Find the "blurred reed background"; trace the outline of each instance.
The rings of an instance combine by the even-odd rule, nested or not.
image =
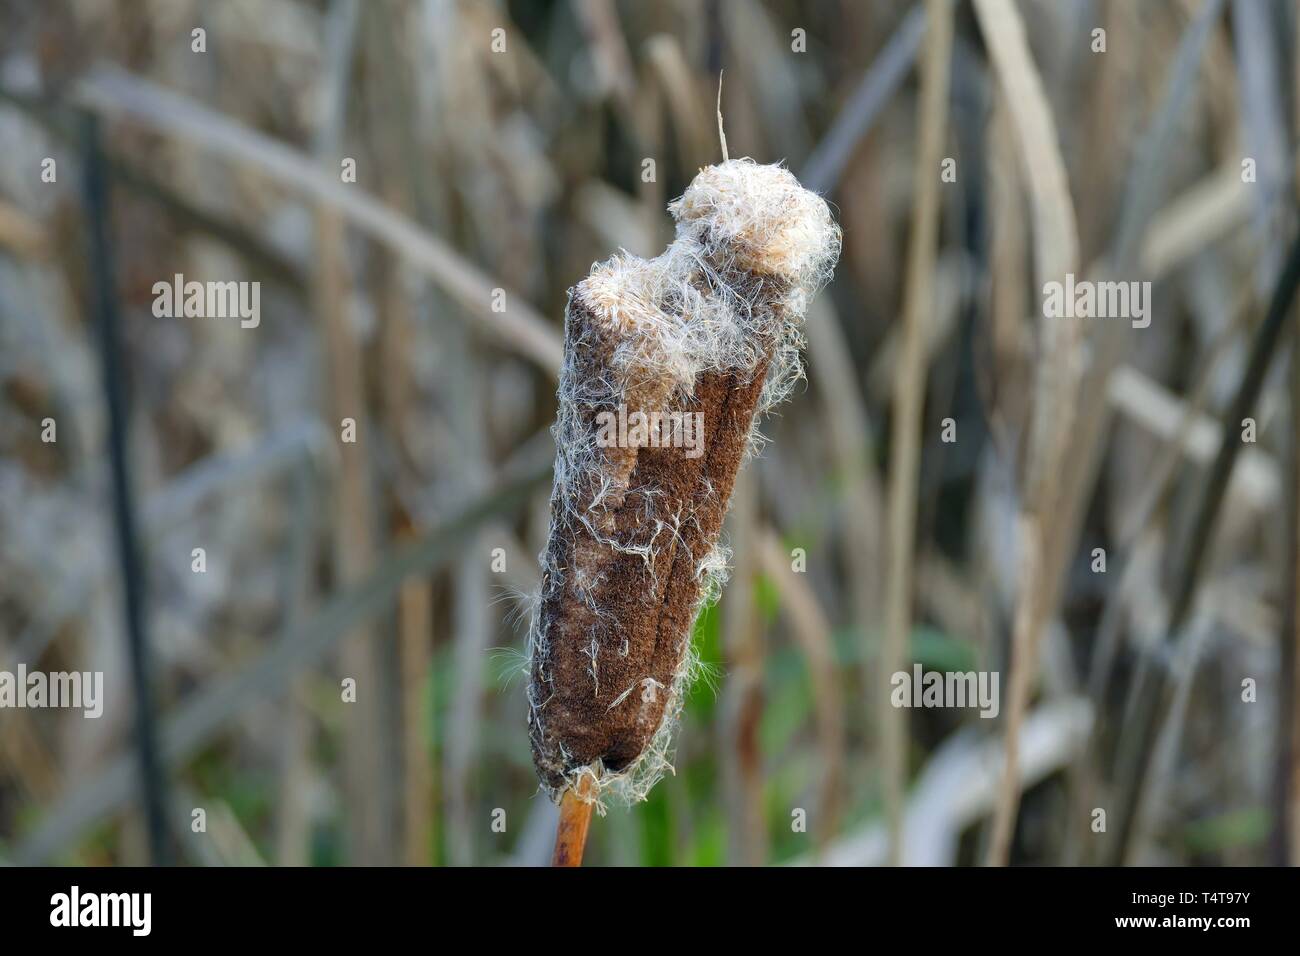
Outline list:
[[[125,636],[86,194],[88,162],[105,174],[121,360],[141,564],[161,802],[172,858],[188,864],[536,864],[548,860],[556,811],[537,791],[525,734],[524,631],[547,527],[554,399],[566,289],[618,248],[653,256],[672,235],[664,205],[720,153],[714,111],[719,71],[730,155],[780,161],[833,202],[845,239],[837,276],[809,313],[808,382],[763,430],[773,440],[743,474],[724,535],[734,550],[732,582],[696,628],[712,676],[689,696],[674,769],[645,803],[592,824],[589,864],[1114,862],[1256,864],[1300,859],[1296,623],[1298,373],[1293,287],[1299,17],[1286,0],[875,2],[475,2],[471,0],[8,0],[0,14],[0,669],[103,670],[106,712],[0,710],[0,860],[23,863],[140,863],[150,860]],[[1042,282],[1066,274],[1152,281],[1152,322],[1043,319]],[[891,708],[888,677],[912,667],[1001,673],[1001,711]],[[261,323],[153,316],[153,282],[260,281]],[[100,160],[86,150],[86,116],[98,118]],[[1258,422],[1256,443],[1240,443],[1242,407]]]

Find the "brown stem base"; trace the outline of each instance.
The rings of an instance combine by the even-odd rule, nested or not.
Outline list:
[[[586,798],[590,792],[592,780],[590,776],[584,775],[577,785],[577,792],[573,789],[566,790],[561,798],[560,817],[552,860],[552,867],[577,867],[581,866],[593,805]]]

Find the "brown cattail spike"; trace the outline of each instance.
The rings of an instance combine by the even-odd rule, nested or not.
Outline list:
[[[558,447],[549,542],[542,556],[543,591],[530,639],[530,739],[542,786],[557,798],[589,772],[597,778],[594,799],[610,794],[630,801],[643,798],[667,765],[672,731],[695,662],[689,637],[698,611],[722,583],[727,561],[717,542],[738,469],[754,444],[756,419],[800,378],[801,323],[808,299],[827,278],[839,253],[840,235],[824,200],[802,188],[787,170],[739,159],[703,169],[670,209],[677,222],[676,239],[663,254],[649,262],[623,253],[599,265],[569,293],[556,437]]]

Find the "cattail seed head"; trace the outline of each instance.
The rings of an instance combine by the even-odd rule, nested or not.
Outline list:
[[[548,544],[542,555],[542,593],[530,634],[529,728],[535,764],[544,789],[556,798],[584,772],[597,778],[590,798],[642,799],[667,766],[672,731],[694,668],[691,630],[700,609],[720,588],[727,561],[717,542],[738,469],[752,447],[757,420],[801,375],[802,320],[808,298],[828,279],[840,250],[840,233],[824,200],[801,187],[790,171],[740,158],[703,169],[669,209],[676,220],[676,239],[662,255],[648,261],[623,253],[597,265],[570,293],[565,322],[565,361],[560,380],[556,462]],[[597,439],[603,422],[621,407],[636,412],[695,417],[704,426],[703,454],[691,455],[643,428],[612,448]]]

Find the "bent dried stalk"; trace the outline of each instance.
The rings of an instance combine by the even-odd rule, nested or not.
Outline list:
[[[604,261],[570,292],[565,325],[565,359],[560,381],[551,528],[542,563],[542,591],[530,632],[529,729],[534,761],[543,789],[559,802],[568,792],[602,810],[608,797],[628,803],[643,799],[668,766],[673,729],[696,663],[690,641],[694,620],[725,578],[727,556],[717,541],[739,467],[757,443],[756,421],[801,378],[802,321],[808,299],[829,276],[838,256],[841,236],[824,200],[801,187],[789,171],[740,158],[705,168],[669,209],[676,220],[676,239],[662,255],[648,261],[624,253]],[[638,412],[672,426],[647,427]],[[622,420],[629,424],[625,434],[612,426]]]

